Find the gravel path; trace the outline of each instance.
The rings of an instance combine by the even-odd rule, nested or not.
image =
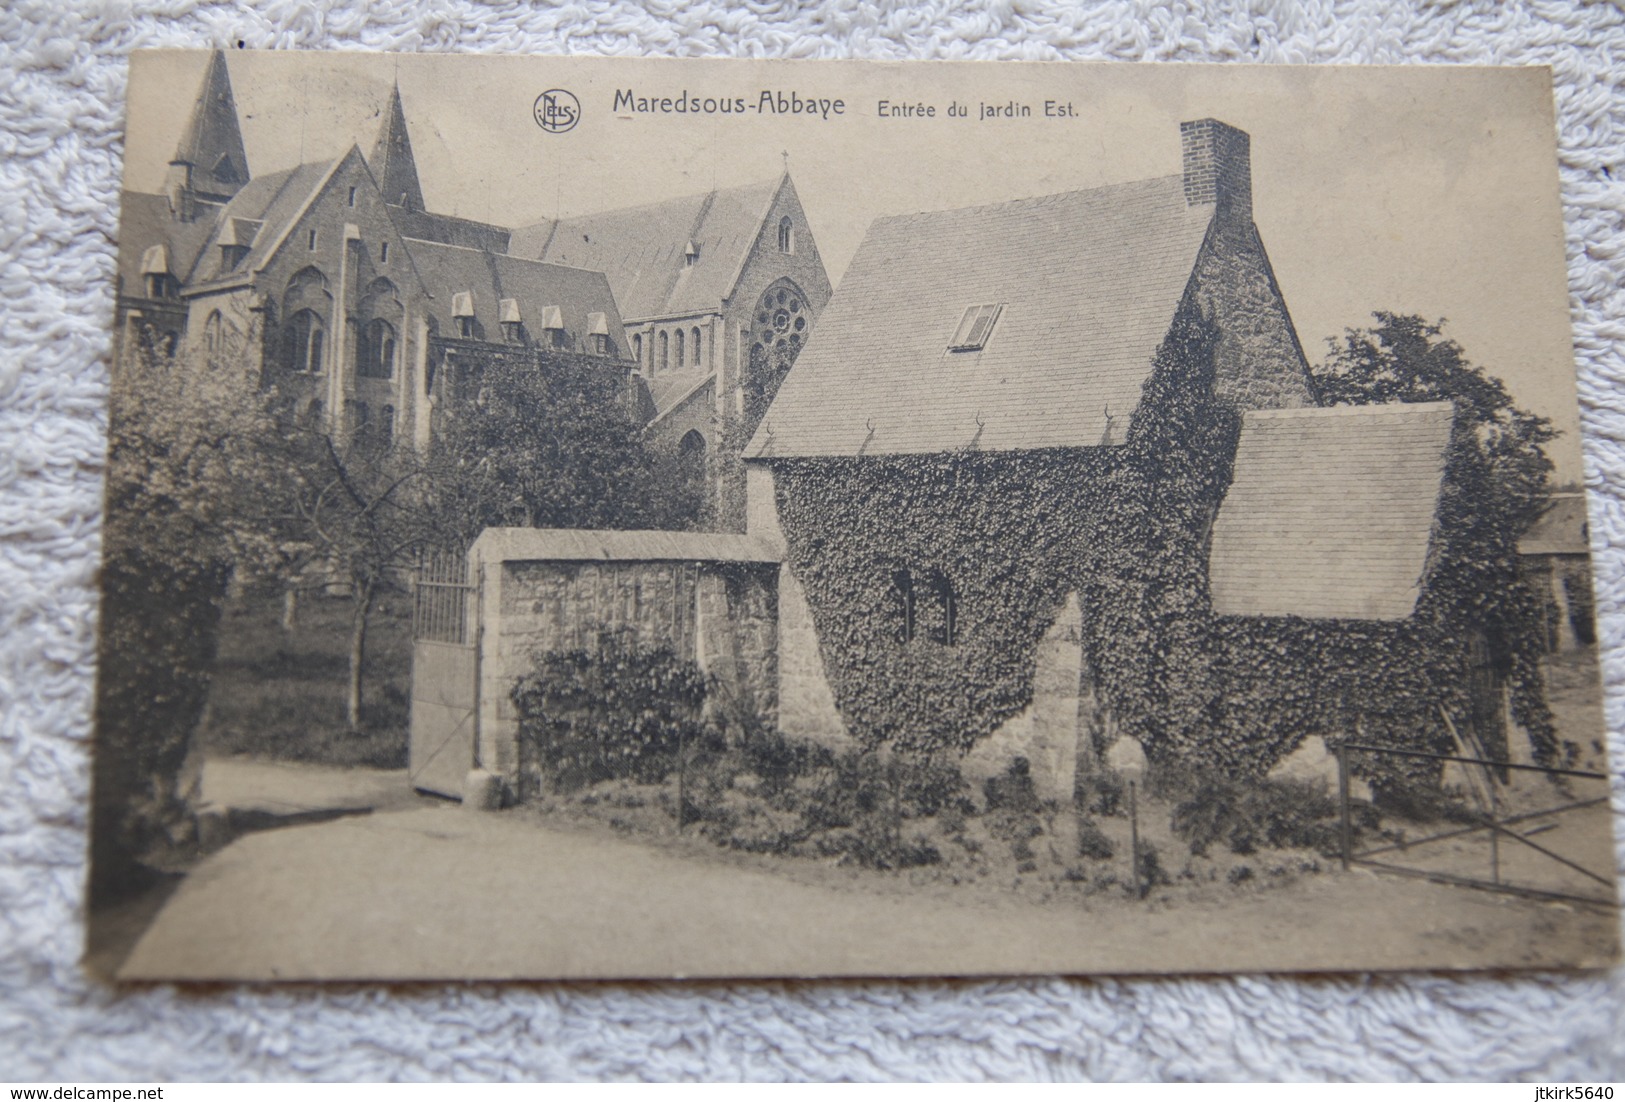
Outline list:
[[[1170,908],[1120,901],[1089,910],[982,896],[961,900],[910,891],[905,880],[873,875],[824,884],[741,863],[581,829],[557,829],[512,813],[484,814],[440,804],[246,835],[198,865],[145,933],[119,972],[122,979],[577,978],[863,974],[999,974],[1031,972],[1385,969],[1466,965],[1536,966],[1587,958],[1603,962],[1618,938],[1618,915],[1356,872],[1309,877],[1286,889],[1237,894],[1216,904]]]

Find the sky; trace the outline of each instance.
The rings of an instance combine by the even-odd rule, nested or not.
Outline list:
[[[342,154],[353,142],[370,151],[392,84],[398,82],[428,208],[511,226],[776,178],[787,164],[835,286],[874,217],[1018,199],[1180,172],[1179,121],[1214,116],[1251,134],[1255,220],[1309,359],[1324,359],[1326,338],[1368,323],[1374,309],[1442,318],[1469,358],[1505,380],[1520,405],[1550,418],[1563,434],[1550,449],[1561,481],[1580,478],[1578,424],[1549,73],[1543,69],[1222,66],[983,62],[789,62],[235,51],[228,62],[251,171],[257,175]],[[157,192],[202,80],[206,52],[139,52],[132,61],[125,186]],[[616,92],[652,99],[745,100],[743,114],[616,111]],[[581,105],[578,124],[552,133],[535,121],[536,99],[550,89],[568,89]],[[759,110],[762,93],[819,103],[819,110],[788,115]],[[1027,106],[1028,117],[981,119],[981,104]],[[934,107],[934,117],[894,115],[904,104]],[[949,117],[949,104],[964,105],[968,117]]]

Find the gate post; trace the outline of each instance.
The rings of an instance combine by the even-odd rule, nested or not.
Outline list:
[[[1340,741],[1337,748],[1339,801],[1341,821],[1341,859],[1343,868],[1346,872],[1350,868],[1352,845],[1351,816],[1349,790],[1348,756],[1347,741]]]

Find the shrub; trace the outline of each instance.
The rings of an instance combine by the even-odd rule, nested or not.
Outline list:
[[[511,694],[520,718],[520,737],[523,750],[554,791],[567,792],[609,779],[630,778],[641,783],[661,783],[675,765],[679,747],[715,751],[716,736],[701,719],[708,688],[706,677],[693,661],[679,658],[669,645],[643,645],[623,631],[602,634],[596,648],[546,653],[539,657],[534,672],[520,679]]]
[[[1114,855],[1115,848],[1110,838],[1105,835],[1091,816],[1081,816],[1079,822],[1078,851],[1079,856],[1100,860],[1108,859]]]
[[[1089,814],[1107,817],[1115,817],[1123,813],[1125,802],[1126,784],[1116,771],[1103,771],[1080,776],[1077,786],[1077,799],[1079,806]]]
[[[1026,757],[1014,757],[1003,773],[987,779],[983,787],[987,810],[1036,811],[1039,804],[1030,772],[1030,765]]]
[[[1223,841],[1234,854],[1249,855],[1262,846],[1312,848],[1328,855],[1336,853],[1340,844],[1336,806],[1323,783],[1282,779],[1248,784],[1223,778],[1209,778],[1175,808],[1171,824],[1175,834],[1188,843],[1192,855],[1204,856],[1213,844]]]

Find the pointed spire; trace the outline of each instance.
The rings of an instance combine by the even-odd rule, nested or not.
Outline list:
[[[230,199],[249,179],[249,170],[224,53],[216,49],[212,54],[192,115],[171,162],[171,194],[190,193],[185,197],[223,202]]]
[[[369,161],[387,203],[415,210],[424,210],[424,203],[397,82],[394,87],[381,129]]]

